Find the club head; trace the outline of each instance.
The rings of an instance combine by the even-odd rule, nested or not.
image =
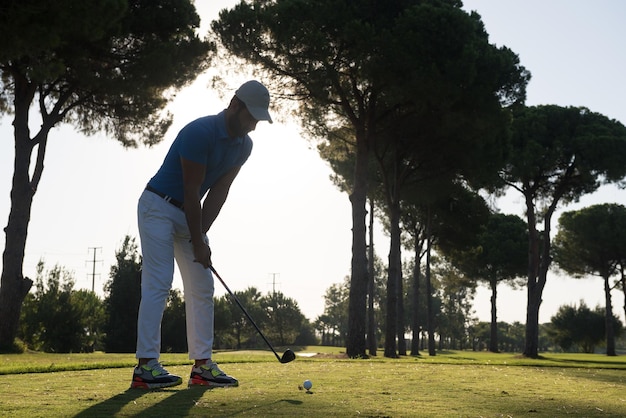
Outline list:
[[[280,362],[283,363],[288,363],[294,360],[295,360],[296,356],[294,352],[290,349],[287,349],[284,353],[280,359]]]

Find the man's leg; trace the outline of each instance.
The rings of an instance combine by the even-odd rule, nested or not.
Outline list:
[[[172,283],[174,270],[173,247],[173,230],[172,223],[168,216],[169,204],[154,194],[144,191],[138,205],[138,222],[142,252],[141,300],[139,309],[137,327],[137,351],[138,365],[135,369],[131,387],[150,388],[167,387],[182,383],[182,379],[178,376],[169,374],[158,362],[161,342],[161,322],[166,303]]]
[[[176,239],[175,246],[175,256],[182,278],[184,289],[184,296],[186,312],[187,339],[190,359],[211,359],[214,334],[214,282],[210,270],[204,268],[201,264],[194,261],[193,248],[186,235]]]
[[[194,262],[193,249],[188,237],[188,235],[176,240],[175,249],[176,259],[183,281],[186,312],[187,337],[189,349],[189,357],[194,360],[190,378],[189,385],[197,385],[213,387],[238,386],[238,380],[225,374],[211,358],[214,338],[214,281],[210,270],[203,267],[200,263]]]

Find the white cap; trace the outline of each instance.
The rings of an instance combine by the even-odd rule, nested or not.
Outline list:
[[[273,124],[273,122],[268,110],[270,101],[270,97],[269,92],[266,87],[256,80],[251,80],[241,85],[239,89],[235,93],[236,97],[244,103],[252,116],[258,120],[266,120]]]

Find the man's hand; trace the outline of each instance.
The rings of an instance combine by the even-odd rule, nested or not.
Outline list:
[[[202,244],[193,246],[194,261],[202,264],[205,269],[212,265],[211,258],[211,252],[210,248],[207,244],[203,242]]]

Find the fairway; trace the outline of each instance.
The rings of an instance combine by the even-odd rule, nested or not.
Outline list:
[[[543,360],[521,360],[510,354],[452,352],[432,357],[405,357],[398,359],[349,360],[334,358],[299,357],[290,364],[279,364],[268,352],[246,353],[219,353],[215,358],[227,372],[240,380],[240,387],[209,390],[185,387],[190,367],[181,355],[164,356],[164,362],[170,371],[185,377],[185,384],[169,389],[150,391],[129,389],[132,368],[121,367],[126,360],[132,365],[132,355],[93,354],[99,369],[80,370],[91,355],[37,355],[42,364],[57,360],[57,369],[69,368],[76,370],[33,373],[9,373],[0,367],[0,415],[14,417],[76,416],[81,417],[127,417],[192,416],[230,417],[234,416],[297,417],[359,416],[364,417],[557,417],[561,416],[626,417],[626,359],[620,357],[608,359],[598,355],[553,355]],[[2,355],[3,367],[21,362],[20,355]],[[314,382],[310,393],[298,388],[306,378]],[[111,359],[111,369],[102,364],[108,355]]]

